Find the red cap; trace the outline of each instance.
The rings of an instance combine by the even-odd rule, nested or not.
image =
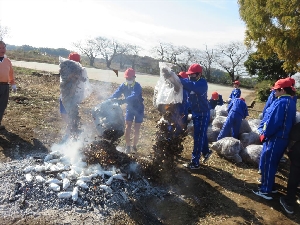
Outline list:
[[[235,84],[240,85],[240,82],[237,80],[232,83]]]
[[[187,72],[185,73],[188,75],[196,73],[202,73],[202,67],[198,64],[192,64],[189,68]]]
[[[214,100],[218,100],[219,96],[220,95],[216,92],[212,92],[212,99]]]
[[[239,98],[243,101],[245,101],[245,99],[241,97]]]
[[[131,68],[129,68],[125,71],[124,76],[126,78],[130,78],[128,79],[135,77],[135,71]]]
[[[295,84],[295,79],[291,78],[292,77],[289,77],[285,78],[285,79],[290,81],[292,86],[296,85]]]
[[[276,89],[274,90],[287,87],[292,87],[292,83],[290,79],[279,79],[275,84],[273,87],[273,89]]]
[[[183,78],[188,78],[188,76],[185,71],[181,71],[178,75],[182,77]]]
[[[79,54],[75,52],[71,52],[68,57],[70,61],[71,60],[76,61],[76,62],[80,62],[80,55]]]

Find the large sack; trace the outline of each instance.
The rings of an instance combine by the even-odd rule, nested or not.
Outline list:
[[[207,132],[208,143],[209,142],[216,142],[217,140],[217,138],[220,132],[220,129],[216,127],[212,126],[209,126]]]
[[[96,128],[100,136],[106,139],[116,139],[122,136],[123,136],[125,129],[125,122],[123,114],[123,112],[120,106],[112,100],[111,101],[110,99],[105,101],[98,105],[93,109],[92,114]]]
[[[245,148],[241,150],[240,155],[243,161],[251,164],[255,166],[257,166],[259,165],[260,157],[263,147],[262,145],[250,145]]]
[[[247,120],[245,119],[243,119],[241,125],[239,132],[239,134],[246,133],[248,133],[252,131],[252,130]]]
[[[216,117],[212,122],[212,126],[216,127],[217,128],[222,129],[224,122],[225,122],[227,117],[223,116],[216,116]]]
[[[248,123],[251,128],[252,132],[258,133],[258,132],[257,130],[261,122],[261,120],[259,119],[250,119],[249,118]]]
[[[228,159],[231,160],[235,161],[237,163],[242,162],[242,159],[239,154],[242,148],[241,142],[238,140],[232,137],[225,137],[212,144],[211,149],[215,150],[216,152],[222,156],[223,156]]]
[[[223,106],[218,105],[215,107],[216,117],[219,116],[223,116],[227,117],[228,115],[228,110],[227,112],[228,105],[226,104],[221,105]]]
[[[259,145],[261,144],[259,136],[259,134],[255,132],[248,132],[250,133],[245,133],[241,134],[239,138],[244,148],[248,146],[249,145],[256,144],[254,145]]]
[[[183,88],[180,80],[176,74],[171,70],[172,64],[164,62],[159,62],[160,74],[160,76],[154,88],[153,104],[156,108],[160,105],[171,104],[182,103],[183,97]],[[171,75],[170,79],[165,79],[163,74],[162,69],[167,69]]]
[[[214,113],[216,113],[214,109],[210,109],[210,123],[213,121],[216,116],[216,114]]]

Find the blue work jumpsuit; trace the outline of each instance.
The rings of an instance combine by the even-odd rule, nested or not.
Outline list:
[[[267,110],[265,115],[266,119],[263,126],[262,133],[260,134],[264,135],[265,139],[262,152],[260,159],[261,178],[261,182],[260,191],[264,193],[271,193],[275,180],[275,175],[277,171],[279,163],[287,147],[289,139],[289,134],[292,127],[294,123],[296,114],[296,106],[295,102],[290,95],[282,95],[273,102]]]
[[[224,124],[217,138],[217,140],[219,140],[225,137],[233,137],[237,139],[239,138],[239,132],[242,121],[244,119],[248,116],[248,109],[246,104],[243,100],[239,98],[234,98],[228,106],[228,115]]]
[[[180,79],[184,89],[189,92],[189,106],[191,110],[192,114],[192,118],[194,126],[194,145],[192,155],[192,163],[197,166],[199,165],[199,161],[202,153],[204,155],[209,152],[207,136],[207,131],[210,120],[210,110],[209,103],[207,99],[207,92],[208,88],[207,81],[203,78],[201,78],[196,81],[191,81],[188,79]]]
[[[144,100],[142,96],[142,89],[141,85],[137,82],[135,82],[132,84],[127,84],[127,82],[123,82],[113,94],[110,98],[110,99],[115,98],[119,98],[123,94],[125,98],[125,103],[127,103],[125,120],[127,121],[131,121],[135,120],[135,123],[141,123],[143,122],[144,112],[144,104],[143,102]]]
[[[231,100],[231,101],[236,98],[240,98],[241,96],[241,90],[238,88],[234,88],[231,93],[229,97]]]

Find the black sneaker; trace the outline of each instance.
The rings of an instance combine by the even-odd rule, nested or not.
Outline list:
[[[280,197],[280,203],[283,207],[287,213],[291,214],[295,213],[294,212],[293,206],[288,205],[285,200],[284,197]]]
[[[210,149],[208,153],[204,155],[203,163],[206,163],[209,159],[213,152],[212,153],[212,149],[211,151]]]
[[[267,193],[264,193],[259,190],[252,190],[253,193],[267,200],[271,200],[274,198],[270,195],[272,194]]]
[[[188,164],[188,168],[193,170],[200,169],[200,165],[197,165],[191,162],[192,163]]]

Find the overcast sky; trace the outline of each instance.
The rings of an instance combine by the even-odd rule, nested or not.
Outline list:
[[[228,43],[232,41],[243,41],[244,37],[245,27],[239,16],[237,0],[117,0],[23,0],[0,0],[0,25],[9,28],[9,35],[4,38],[5,43],[16,45],[28,45],[36,47],[63,48],[74,50],[73,43],[79,41],[99,36],[103,36],[125,42],[140,46],[147,50],[160,42],[171,43],[175,45],[195,48],[204,49],[206,44],[210,49],[221,43]]]

